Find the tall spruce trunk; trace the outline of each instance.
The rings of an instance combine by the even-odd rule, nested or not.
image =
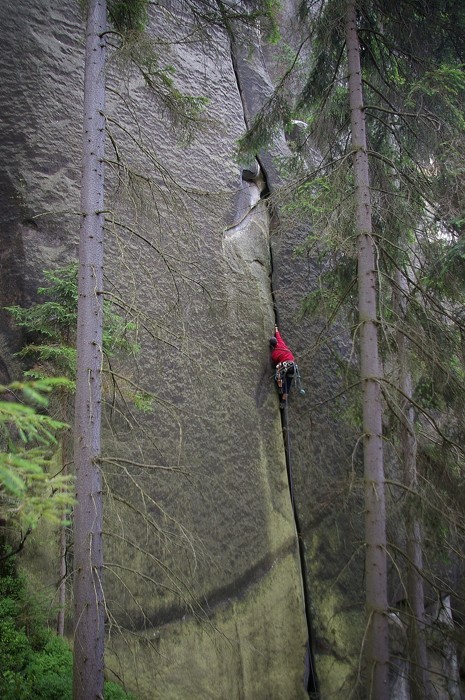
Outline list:
[[[84,98],[83,156],[81,202],[82,219],[81,223],[79,253],[77,353],[74,453],[77,503],[74,512],[74,602],[75,606],[73,700],[95,700],[103,698],[104,664],[104,599],[102,585],[103,556],[102,545],[102,481],[99,462],[101,448],[102,352],[103,306],[104,154],[105,123],[104,125],[106,0],[89,0],[86,33]]]
[[[412,700],[426,700],[432,696],[429,682],[427,653],[425,633],[426,629],[423,574],[423,537],[420,519],[416,513],[416,502],[408,495],[405,526],[406,530],[406,550],[408,562],[407,581],[408,613],[408,643],[410,654],[410,672],[409,677],[410,695]],[[417,441],[414,428],[415,418],[415,410],[411,402],[412,396],[412,378],[409,366],[408,342],[401,328],[397,334],[397,354],[399,369],[399,385],[401,394],[400,449],[403,471],[403,478],[409,494],[418,492],[417,460]],[[406,323],[407,305],[407,287],[405,277],[401,271],[397,271],[393,305],[401,324]]]
[[[58,597],[59,611],[58,609],[56,631],[59,636],[64,636],[65,630],[65,625],[67,577],[67,558],[68,540],[68,525],[69,513],[65,508],[61,518],[61,523],[59,539],[59,576]],[[61,448],[62,454],[62,469],[61,473],[65,476],[69,473],[69,465],[73,460],[73,434],[71,430],[67,430],[63,435]],[[70,424],[70,412],[68,404],[70,400],[69,396],[65,395],[63,399],[63,421]]]
[[[61,522],[59,546],[59,575],[58,598],[58,602],[59,608],[57,616],[56,631],[57,635],[63,637],[65,630],[66,587],[66,576],[67,572],[66,561],[67,537],[66,534],[66,513],[64,513],[61,518]],[[63,474],[67,473],[64,469]]]
[[[389,654],[388,631],[386,525],[382,422],[381,374],[378,347],[377,316],[376,259],[372,228],[370,185],[363,99],[359,41],[356,24],[355,0],[348,0],[346,7],[346,43],[349,73],[348,77],[357,218],[358,264],[358,291],[360,350],[360,372],[363,396],[363,426],[366,554],[365,567],[367,630],[364,651],[368,684],[367,696],[375,700],[389,700],[388,666]]]

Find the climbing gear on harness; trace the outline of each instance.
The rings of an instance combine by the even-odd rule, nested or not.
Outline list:
[[[278,389],[279,395],[283,394],[283,387],[286,376],[290,378],[294,378],[300,395],[305,395],[305,391],[302,386],[300,372],[297,363],[290,361],[284,361],[276,365],[275,372],[275,379]]]
[[[277,364],[275,370],[275,379],[278,387],[279,393],[282,393],[283,382],[286,376],[293,377],[295,373],[296,364],[291,361],[285,361]]]
[[[277,384],[279,393],[282,393],[283,377],[284,379],[285,372],[282,363],[278,363],[276,366],[275,371],[275,380]]]
[[[298,389],[298,391],[301,396],[305,395],[305,391],[302,386],[301,377],[299,369],[297,364],[295,364],[295,383]]]

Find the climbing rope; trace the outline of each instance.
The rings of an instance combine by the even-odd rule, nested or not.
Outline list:
[[[282,416],[282,428],[284,440],[285,454],[288,475],[290,495],[293,514],[295,518],[294,486],[292,470],[291,455],[291,448],[289,427],[288,408],[288,403],[286,400]]]
[[[289,488],[292,509],[297,536],[300,557],[302,564],[303,592],[306,611],[310,611],[310,602],[308,599],[308,587],[307,578],[305,570],[305,552],[304,541],[301,532],[300,520],[296,509],[294,493],[294,486],[291,453],[291,444],[289,424],[288,401],[284,401],[284,408],[281,412],[281,416],[283,436],[285,451],[286,467],[288,476]],[[305,660],[305,669],[304,686],[311,699],[318,700],[319,698],[318,681],[314,664],[314,660],[311,645],[311,631],[309,618],[307,616],[307,621],[308,637]],[[305,395],[305,391],[302,387],[300,373],[297,364],[294,364],[295,370],[295,384],[298,389],[300,395]]]

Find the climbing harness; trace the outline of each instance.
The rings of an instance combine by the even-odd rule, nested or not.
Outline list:
[[[279,394],[283,393],[283,386],[286,376],[293,377],[295,373],[295,363],[290,361],[285,361],[277,364],[275,370],[275,378],[278,388]]]
[[[302,386],[301,377],[297,363],[290,361],[284,361],[276,365],[275,372],[275,379],[278,389],[279,394],[283,394],[283,387],[286,376],[291,378],[295,378],[295,383],[300,395],[305,395],[305,391]]]

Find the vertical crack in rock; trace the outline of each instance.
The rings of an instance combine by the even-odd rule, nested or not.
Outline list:
[[[283,438],[290,496],[293,516],[298,545],[299,563],[302,580],[303,602],[308,637],[305,662],[304,688],[313,700],[319,699],[319,691],[312,647],[312,629],[310,611],[310,590],[307,572],[305,564],[305,549],[298,510],[295,504],[288,418],[288,408],[286,407],[281,416]],[[236,80],[239,95],[243,106],[244,122],[247,129],[251,124],[253,110],[249,109],[249,101],[246,86],[246,78],[243,86],[240,65],[244,62],[239,60],[238,50],[233,31],[230,26],[228,30],[230,42],[231,61]],[[260,199],[266,198],[270,192],[266,169],[263,162],[267,158],[262,158],[256,155],[255,161],[242,170],[242,180],[244,184],[249,183],[257,184],[261,180],[260,193]],[[279,325],[279,315],[273,287],[273,260],[272,247],[270,242],[272,231],[275,225],[273,221],[274,217],[270,214],[269,221],[269,266],[270,288],[276,325]]]
[[[231,63],[236,80],[239,95],[242,105],[245,127],[250,128],[250,123],[247,106],[247,102],[243,93],[240,77],[240,72],[237,57],[237,51],[234,33],[228,21],[226,25],[228,36],[229,34]]]
[[[314,660],[312,645],[313,636],[312,631],[310,596],[310,587],[305,560],[305,546],[298,509],[295,503],[290,434],[288,415],[288,405],[281,413],[282,430],[285,453],[286,467],[292,511],[297,539],[298,546],[300,570],[302,579],[303,600],[308,636],[305,660],[305,667],[304,686],[310,697],[314,700],[319,700],[319,689]],[[276,323],[279,327],[279,315],[273,285],[273,252],[271,242],[269,248],[270,270],[270,285]],[[272,218],[270,218],[270,235],[273,224]],[[266,183],[266,172],[264,176]]]
[[[282,427],[290,496],[299,552],[299,558],[302,580],[305,613],[308,633],[308,637],[305,660],[305,668],[304,687],[312,699],[317,700],[319,696],[318,683],[315,666],[312,645],[312,629],[310,612],[311,608],[310,603],[310,588],[305,561],[305,547],[298,509],[297,509],[294,496],[294,486],[292,468],[290,434],[288,416],[288,407],[287,405],[281,414]]]

